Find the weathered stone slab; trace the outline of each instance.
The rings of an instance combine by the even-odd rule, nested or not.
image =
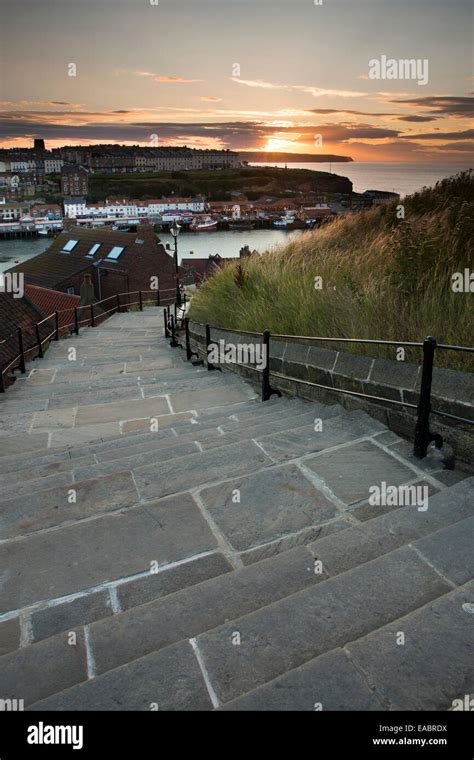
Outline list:
[[[271,464],[271,460],[254,443],[238,443],[213,450],[185,457],[158,465],[148,465],[134,470],[135,481],[141,497],[146,500],[165,496],[171,493],[176,493],[190,489],[206,483],[253,471]]]
[[[358,520],[362,522],[378,518],[382,515],[390,513],[394,513],[401,508],[403,509],[405,505],[389,504],[373,504],[367,500],[358,503],[350,509],[350,514],[354,516]],[[440,491],[428,481],[423,478],[412,483],[411,486],[428,490],[421,491],[422,494],[428,493],[428,503],[431,504],[431,498]],[[416,506],[409,508],[416,511]]]
[[[182,423],[189,424],[195,417],[189,412],[177,414],[169,414],[165,413],[160,415],[150,416],[143,418],[126,421],[121,423],[121,429],[123,433],[130,433],[142,431],[150,431],[151,419],[158,420],[158,430],[162,430],[173,427],[177,424]]]
[[[337,358],[338,352],[334,350],[321,348],[313,345],[310,345],[306,361],[308,365],[313,367],[332,371],[334,367]]]
[[[19,433],[28,433],[31,427],[33,417],[35,413],[18,414],[18,413],[7,414],[4,409],[1,417],[0,438],[13,436]],[[45,412],[39,413],[44,414]]]
[[[149,571],[153,562],[160,566],[215,549],[217,543],[193,500],[188,494],[109,515],[105,515],[95,520],[71,525],[4,544],[2,550],[5,566],[9,567],[9,574],[0,590],[0,613],[21,608],[35,602],[57,598],[91,588],[101,583]]]
[[[309,553],[301,547],[257,564],[217,577],[177,592],[169,596],[129,610],[110,619],[93,623],[90,628],[90,641],[97,671],[101,673],[183,639],[188,638],[252,611],[320,581],[324,576],[315,574]]]
[[[462,585],[474,579],[474,517],[470,517],[441,530],[416,542],[415,547],[420,550],[423,556],[447,578],[458,585]]]
[[[178,565],[158,572],[151,572],[146,576],[134,579],[117,587],[117,593],[121,608],[125,610],[166,596],[187,587],[192,586],[214,577],[232,571],[232,566],[221,553],[213,553]]]
[[[124,710],[144,711],[157,710],[162,711],[211,710],[212,706],[199,665],[189,642],[182,642],[159,653],[153,654],[79,686],[71,688],[55,696],[36,703],[33,710],[71,711]]]
[[[0,456],[7,456],[15,454],[19,451],[26,452],[45,450],[48,445],[48,433],[37,433],[30,435],[13,435],[4,437],[0,437]]]
[[[68,632],[4,655],[0,663],[0,694],[3,699],[23,699],[26,706],[87,679],[86,649],[82,630],[75,630],[76,644],[68,644]]]
[[[317,710],[328,711],[360,711],[383,710],[385,706],[369,688],[361,675],[340,648],[319,657],[259,688],[225,705],[222,710],[247,711],[312,711]]]
[[[199,450],[197,446],[194,442],[186,443],[179,443],[175,437],[176,445],[165,447],[154,450],[143,451],[142,453],[126,457],[122,454],[119,459],[83,468],[74,469],[74,477],[79,481],[86,478],[100,478],[130,470],[134,468],[154,463],[159,464],[198,452]]]
[[[4,481],[2,484],[0,492],[0,503],[9,499],[21,496],[28,497],[29,494],[33,494],[56,487],[71,485],[73,480],[71,472],[66,471],[52,474],[42,474],[37,478],[21,478],[18,482],[18,478],[13,476],[13,472],[10,476],[8,484]]]
[[[374,363],[370,378],[371,382],[377,383],[381,385],[386,385],[409,389],[414,388],[420,369],[418,365],[402,362],[404,361],[393,361],[377,358]]]
[[[29,373],[25,381],[29,385],[42,385],[51,383],[54,377],[56,372],[56,368],[40,368],[42,369],[33,368]]]
[[[353,413],[326,419],[319,418],[317,431],[315,424],[275,435],[256,436],[256,440],[261,444],[266,452],[276,461],[283,461],[296,458],[310,453],[314,451],[320,451],[359,438],[372,435],[384,429],[383,425],[362,412],[353,412]],[[318,418],[317,412],[314,418],[315,423]],[[319,420],[321,420],[321,429],[319,429]]]
[[[20,644],[20,621],[18,617],[0,622],[0,657],[19,648]]]
[[[335,374],[342,375],[350,378],[354,378],[362,380],[367,380],[374,360],[368,357],[344,352],[339,352],[338,356],[333,370]]]
[[[218,406],[225,404],[231,404],[242,401],[247,401],[256,398],[256,393],[249,386],[243,384],[236,386],[228,386],[221,388],[215,388],[204,390],[184,392],[171,395],[171,401],[172,407],[175,412],[179,412],[206,407]]]
[[[84,426],[66,430],[54,430],[50,435],[50,444],[51,448],[55,448],[73,446],[78,446],[81,444],[97,442],[108,439],[116,438],[121,435],[120,424],[118,421],[104,423],[84,425]]]
[[[244,550],[324,522],[335,517],[337,513],[336,507],[310,483],[295,465],[287,465],[280,467],[270,468],[254,475],[244,476],[204,490],[200,494],[203,502],[220,530],[235,549]]]
[[[60,486],[0,502],[0,538],[8,538],[33,532],[73,520],[77,520],[104,512],[131,506],[139,501],[131,474],[127,472],[120,472],[106,477],[81,481],[72,485]],[[75,490],[75,502],[70,501],[73,497],[70,490]]]
[[[367,440],[359,443],[306,459],[305,466],[318,475],[341,500],[348,505],[369,497],[369,487],[374,486],[379,486],[383,480],[388,484],[396,486],[414,479],[414,471],[402,464],[378,447]]]
[[[293,595],[256,612],[221,626],[198,637],[197,642],[212,684],[220,700],[227,702],[326,652],[352,641],[411,611],[450,590],[449,586],[412,550],[404,548],[356,569]],[[231,645],[234,631],[240,632],[241,646]]]
[[[129,420],[146,416],[153,417],[166,414],[170,412],[166,399],[162,397],[157,397],[150,399],[141,399],[133,401],[121,402],[113,402],[106,404],[100,404],[89,406],[80,407],[77,412],[75,423],[76,427],[98,422],[107,422],[123,420]]]
[[[376,690],[398,710],[450,710],[454,699],[461,699],[474,691],[474,673],[472,653],[472,632],[473,616],[463,609],[463,604],[473,604],[474,582],[466,586],[430,603],[421,609],[367,636],[361,640],[348,644],[348,649],[357,664],[375,686]],[[400,631],[405,634],[405,645],[397,645],[397,637]]]
[[[30,617],[30,629],[32,641],[36,642],[54,635],[111,615],[112,611],[110,596],[108,591],[100,591],[33,612]]]

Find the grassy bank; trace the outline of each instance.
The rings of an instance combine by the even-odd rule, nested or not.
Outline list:
[[[202,286],[192,303],[191,315],[195,320],[243,330],[260,330],[267,328],[276,333],[416,341],[431,333],[440,342],[471,346],[473,342],[472,312],[473,294],[452,292],[452,274],[474,268],[473,236],[474,224],[474,176],[466,172],[403,200],[405,219],[397,219],[397,203],[391,204],[346,218],[342,218],[314,232],[308,232],[280,248],[260,256],[229,263],[223,270]],[[469,366],[462,356],[449,351],[449,358],[439,352],[437,364]],[[315,277],[322,277],[322,290],[314,289]],[[374,354],[374,350],[357,346],[356,351]],[[419,352],[407,358],[419,359]]]

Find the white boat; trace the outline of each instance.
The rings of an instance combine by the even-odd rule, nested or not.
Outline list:
[[[280,219],[274,221],[272,227],[277,228],[285,229],[288,225],[290,221],[289,219]]]
[[[215,221],[210,217],[206,217],[198,221],[198,219],[190,225],[190,230],[194,232],[199,232],[203,231],[205,232],[215,230],[217,229],[217,221]]]
[[[38,230],[38,235],[41,236],[48,236],[50,231],[48,227],[48,229],[43,228]]]

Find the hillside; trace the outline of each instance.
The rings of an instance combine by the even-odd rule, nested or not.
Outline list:
[[[239,169],[217,170],[194,170],[178,172],[97,174],[90,175],[88,200],[95,202],[113,196],[126,198],[143,199],[174,195],[181,197],[204,195],[210,200],[218,201],[230,198],[230,193],[236,191],[245,194],[249,200],[254,200],[264,195],[287,197],[293,193],[313,191],[320,193],[351,193],[352,185],[349,179],[331,173],[300,169],[286,169],[271,167],[247,167]]]
[[[202,287],[192,302],[191,316],[198,321],[245,330],[269,329],[275,333],[418,341],[431,333],[440,342],[472,345],[472,293],[452,291],[452,274],[474,268],[472,236],[474,228],[474,178],[472,172],[465,172],[404,199],[405,219],[398,219],[396,203],[340,219],[314,232],[307,232],[280,248],[260,256],[231,263]],[[465,358],[449,353],[448,366],[467,365]],[[322,277],[322,290],[314,289],[315,277]],[[446,357],[439,354],[438,364]],[[354,350],[363,351],[358,345]]]

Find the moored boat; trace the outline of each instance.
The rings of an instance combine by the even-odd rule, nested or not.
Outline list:
[[[205,232],[215,230],[217,229],[217,221],[215,221],[210,217],[206,217],[202,219],[194,221],[190,226],[190,230],[194,232],[201,232],[201,231]]]

